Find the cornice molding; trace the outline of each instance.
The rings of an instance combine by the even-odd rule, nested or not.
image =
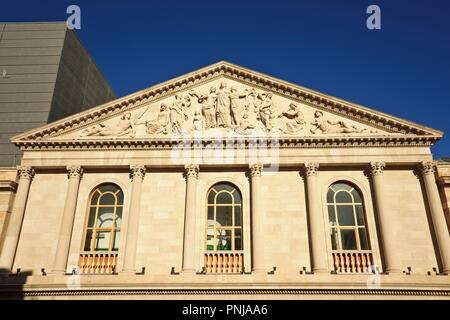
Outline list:
[[[229,148],[232,143],[235,147],[245,148],[260,147],[261,145],[269,147],[275,146],[281,148],[331,148],[354,147],[429,147],[435,142],[435,138],[428,136],[371,136],[361,137],[357,136],[311,137],[250,137],[228,138],[183,138],[177,139],[173,138],[163,139],[150,138],[146,139],[108,139],[74,140],[70,139],[60,140],[36,140],[18,141],[14,143],[24,151],[41,150],[87,150],[110,149],[145,149],[166,150],[181,146],[185,148],[189,146],[197,148],[204,148],[214,144],[214,148]]]
[[[106,290],[90,289],[75,290],[77,289],[55,290],[22,290],[0,291],[0,298],[4,298],[17,296],[26,297],[70,296],[92,296],[143,295],[341,295],[345,296],[350,295],[360,295],[364,296],[368,295],[385,296],[431,296],[450,297],[450,290],[425,290],[403,289],[332,289],[322,288],[320,289],[114,289]]]
[[[259,88],[314,107],[320,110],[330,112],[393,133],[407,135],[424,136],[430,138],[433,142],[442,137],[442,132],[372,110],[365,107],[310,90],[272,77],[225,62],[218,63],[201,69],[116,100],[23,134],[12,138],[13,143],[19,145],[25,141],[38,141],[70,132],[76,129],[81,129],[99,120],[105,121],[123,111],[131,111],[145,103],[157,101],[168,96],[206,82],[211,81],[221,76],[255,86]]]

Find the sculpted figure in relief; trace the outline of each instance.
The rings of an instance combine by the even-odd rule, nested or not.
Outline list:
[[[272,94],[270,93],[263,93],[257,96],[261,100],[261,104],[259,108],[259,112],[257,116],[257,120],[260,120],[263,124],[264,125],[267,132],[271,132],[274,128],[273,123],[273,119],[275,118],[274,113],[274,107],[272,99]]]
[[[231,111],[232,125],[239,125],[240,122],[242,118],[242,108],[239,100],[247,97],[247,94],[239,94],[236,87],[232,86],[234,87],[231,87],[230,97]]]
[[[245,89],[244,91],[246,95],[244,107],[245,108],[245,112],[247,112],[251,109],[255,111],[256,113],[259,108],[259,104],[258,95],[255,89],[253,88],[249,89]]]
[[[306,122],[305,123],[304,117],[302,113],[297,105],[293,103],[291,103],[288,110],[284,112],[283,112],[277,117],[282,118],[282,117],[286,118],[285,124],[285,128],[281,128],[281,132],[288,134],[294,134],[298,132],[303,129]]]
[[[160,107],[160,110],[158,114],[156,119],[148,121],[147,120],[141,121],[137,121],[136,120],[135,125],[145,124],[146,128],[146,132],[151,135],[161,134],[159,133],[167,134],[169,133],[170,117],[168,107],[166,103],[162,103]],[[139,118],[142,117],[142,113]]]
[[[334,122],[329,120],[326,120],[323,115],[323,112],[319,111],[315,111],[314,118],[311,124],[314,128],[309,131],[315,135],[319,130],[319,133],[327,134],[340,133],[361,133],[367,129],[360,129],[355,126],[350,126],[346,124],[346,123],[342,121],[338,121]]]
[[[207,129],[216,127],[216,111],[217,95],[215,87],[211,87],[209,95],[199,95],[192,91],[191,90],[190,95],[196,97],[199,104],[201,104],[201,108],[204,121],[204,128]]]
[[[188,120],[188,115],[187,117],[186,109],[190,107],[190,100],[188,96],[184,98],[179,94],[175,94],[175,100],[170,108],[170,121],[172,128],[172,132],[176,134],[183,134],[185,133],[183,128],[184,122]]]
[[[217,122],[217,126],[220,127],[230,127],[231,123],[230,114],[230,109],[231,103],[230,98],[230,94],[227,90],[227,85],[225,82],[221,82],[223,83],[220,83],[219,90],[217,94],[217,103],[216,108]]]
[[[111,125],[103,123],[93,126],[82,131],[80,135],[81,137],[92,136],[109,136],[118,137],[128,135],[134,138],[135,133],[134,124],[131,119],[132,117],[130,112],[128,112],[123,115],[115,125]]]
[[[241,135],[250,135],[252,131],[248,131],[255,128],[254,125],[251,124],[248,119],[248,113],[244,113],[240,122],[238,126],[235,126],[233,130],[237,133]]]

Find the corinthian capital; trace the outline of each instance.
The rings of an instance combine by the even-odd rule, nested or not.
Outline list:
[[[249,170],[250,168],[250,176],[253,177],[257,177],[261,176],[261,174],[263,169],[263,165],[259,163],[255,164],[250,165]]]
[[[136,178],[140,178],[142,181],[144,177],[146,172],[146,169],[144,165],[136,164],[138,165],[130,165],[130,171],[131,169],[130,176],[131,180],[133,180]]]
[[[73,165],[67,167],[68,178],[81,178],[83,173],[83,170],[81,166],[77,165]]]
[[[34,176],[35,172],[33,168],[29,166],[19,166],[17,167],[19,179],[25,179],[32,180]]]
[[[319,169],[319,164],[317,163],[305,163],[305,171],[307,176],[313,176],[317,175],[318,167]]]
[[[371,162],[370,164],[370,168],[371,174],[372,176],[376,175],[380,175],[384,173],[383,172],[385,167],[385,162]]]
[[[432,161],[424,161],[420,164],[420,168],[423,175],[434,174],[435,170],[435,166],[436,166],[434,162]]]
[[[193,178],[197,179],[198,177],[199,169],[199,165],[195,164],[187,164],[189,165],[185,165],[185,174],[186,178]]]

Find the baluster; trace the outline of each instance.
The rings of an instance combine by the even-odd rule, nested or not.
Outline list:
[[[350,256],[351,268],[350,272],[357,272],[356,265],[355,253],[350,253]]]
[[[338,254],[334,253],[332,253],[333,262],[334,268],[336,272],[340,272],[339,259]]]
[[[335,253],[336,262],[337,268],[337,272],[341,273],[342,271],[342,258],[340,253]]]
[[[89,264],[88,262],[89,269],[89,273],[94,273],[94,266],[95,260],[95,256],[94,254],[90,254],[89,257]]]
[[[217,268],[218,260],[219,260],[219,258],[216,253],[214,256],[214,265],[213,272],[217,272]]]
[[[343,271],[348,272],[349,272],[350,266],[350,262],[349,255],[348,253],[344,253],[345,265],[345,270]]]
[[[243,270],[243,254],[239,254],[239,272],[242,272]]]
[[[232,273],[235,272],[235,254],[230,254],[230,269]]]
[[[367,256],[366,253],[363,253],[361,256],[362,260],[362,264],[363,272],[367,272],[369,271],[368,268],[369,264],[367,260]]]
[[[212,272],[213,260],[213,254],[211,253],[208,258],[209,264],[209,272]]]
[[[357,253],[356,256],[356,272],[363,272],[362,261],[362,255],[361,253]]]

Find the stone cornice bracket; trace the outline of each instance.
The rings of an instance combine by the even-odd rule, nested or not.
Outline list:
[[[305,163],[305,172],[307,176],[313,176],[317,175],[317,172],[319,168],[319,163]]]
[[[434,175],[436,167],[436,164],[432,161],[423,161],[422,163],[421,161],[420,167],[419,165],[422,174],[424,175],[428,175],[430,174]]]
[[[17,169],[19,179],[25,179],[32,180],[35,174],[35,172],[33,168],[29,166],[18,166]]]
[[[68,178],[76,178],[81,179],[83,174],[83,169],[81,166],[77,165],[71,165],[73,166],[68,166],[67,169]]]
[[[249,166],[249,172],[251,177],[260,177],[262,173],[263,169],[263,165],[259,163],[257,163]]]
[[[370,172],[372,176],[378,175],[382,175],[386,165],[385,162],[371,162],[370,165]]]
[[[135,165],[130,165],[130,171],[131,169],[130,175],[130,179],[133,180],[136,178],[138,178],[142,180],[144,179],[146,171],[146,169],[145,165],[137,164]]]
[[[195,164],[187,164],[189,165],[185,165],[184,170],[185,168],[185,177],[188,178],[193,178],[198,179],[199,169],[199,165]]]

